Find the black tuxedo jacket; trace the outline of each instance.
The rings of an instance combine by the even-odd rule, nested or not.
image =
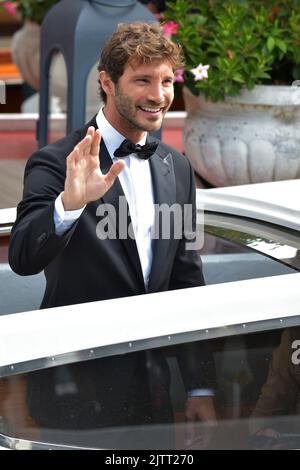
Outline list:
[[[64,236],[56,236],[53,217],[55,199],[63,191],[66,174],[66,157],[85,135],[89,125],[97,126],[94,118],[86,127],[73,133],[65,138],[34,153],[28,162],[25,170],[23,199],[17,208],[17,218],[12,230],[9,253],[9,261],[13,270],[20,275],[31,275],[44,270],[47,282],[45,294],[42,303],[43,308],[135,295],[145,293],[143,276],[135,240],[131,239],[111,239],[101,240],[97,237],[96,228],[101,219],[96,214],[98,206],[103,203],[111,204],[116,208],[117,234],[119,217],[118,210],[119,196],[125,196],[118,178],[110,190],[99,200],[88,204],[79,219]],[[153,262],[149,282],[149,292],[154,292],[198,286],[204,284],[199,254],[192,250],[186,251],[186,238],[176,240],[171,226],[171,240],[159,239],[153,241]],[[149,158],[153,180],[155,204],[165,203],[170,206],[175,203],[180,205],[184,214],[184,204],[191,204],[193,208],[193,225],[195,225],[195,188],[192,169],[188,160],[173,149],[159,142],[156,152]],[[105,174],[113,163],[102,140],[100,155],[101,170]]]
[[[118,221],[118,209],[119,197],[124,195],[118,178],[102,199],[88,204],[80,217],[64,236],[56,236],[53,217],[55,199],[63,191],[66,174],[66,157],[86,134],[87,128],[91,125],[97,127],[95,118],[86,127],[34,153],[28,162],[25,170],[23,199],[18,206],[16,221],[12,230],[9,253],[9,261],[13,270],[20,275],[31,275],[44,270],[47,283],[41,308],[45,308],[141,294],[146,292],[135,239],[109,239],[101,240],[97,237],[96,228],[100,220],[96,210],[101,203],[111,204],[115,207]],[[45,427],[85,427],[133,422],[147,422],[151,413],[150,393],[153,376],[149,379],[150,371],[140,366],[150,362],[153,370],[165,371],[156,376],[163,402],[163,410],[156,413],[162,419],[164,412],[168,421],[170,405],[168,398],[169,380],[166,365],[161,354],[157,351],[116,356],[93,361],[87,365],[75,364],[67,366],[61,372],[56,368],[36,372],[30,379],[29,400],[33,417]],[[186,238],[175,239],[171,230],[171,239],[154,239],[152,268],[149,283],[149,292],[155,292],[197,286],[204,284],[199,254],[195,251],[186,251]],[[156,152],[149,159],[153,179],[155,203],[178,204],[183,208],[186,203],[193,206],[193,222],[195,226],[195,188],[192,169],[188,160],[173,149],[159,142]],[[193,350],[193,365],[189,360],[189,355],[183,353],[179,358],[183,372],[183,378],[187,389],[215,387],[211,356],[201,342],[197,353]],[[80,396],[62,397],[55,393],[57,382],[65,375],[73,377]],[[106,173],[113,163],[103,142],[101,142],[100,163],[102,172]],[[95,414],[94,404],[100,400],[99,411]],[[145,359],[144,354],[152,355],[154,360]]]

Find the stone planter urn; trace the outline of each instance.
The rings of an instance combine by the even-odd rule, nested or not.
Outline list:
[[[213,103],[205,100],[201,97],[195,97],[188,89],[184,90],[185,107],[188,114],[184,130],[184,145],[186,153],[197,173],[214,186],[227,186],[289,179],[300,178],[300,87],[258,85],[251,91],[245,90],[237,97],[227,97],[225,101]]]
[[[11,44],[13,60],[19,69],[24,79],[33,89],[38,90],[39,88],[39,62],[40,30],[40,26],[36,23],[25,19],[24,25],[13,35],[12,44]]]

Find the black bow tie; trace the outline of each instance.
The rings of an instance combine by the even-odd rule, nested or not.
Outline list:
[[[125,139],[120,146],[114,153],[114,157],[121,158],[128,155],[133,153],[136,154],[140,158],[145,160],[150,158],[151,155],[155,152],[158,145],[157,143],[153,142],[154,143],[149,143],[142,146],[138,144],[135,144],[130,141],[126,139]]]

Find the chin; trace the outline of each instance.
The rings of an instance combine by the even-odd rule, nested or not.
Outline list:
[[[160,129],[162,125],[162,119],[156,122],[149,123],[149,122],[144,124],[144,130],[148,132],[154,132]]]
[[[144,131],[148,132],[149,133],[155,132],[159,130],[161,128],[161,124],[156,126],[153,126],[149,127],[151,126],[146,127],[148,128],[144,127]]]

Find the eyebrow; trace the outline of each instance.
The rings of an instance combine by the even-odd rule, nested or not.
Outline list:
[[[153,76],[148,74],[136,74],[138,75],[134,75],[133,78],[146,78],[150,79],[154,77]],[[174,79],[175,75],[174,74],[172,75],[168,75],[162,78],[165,79],[172,79],[170,80]]]

